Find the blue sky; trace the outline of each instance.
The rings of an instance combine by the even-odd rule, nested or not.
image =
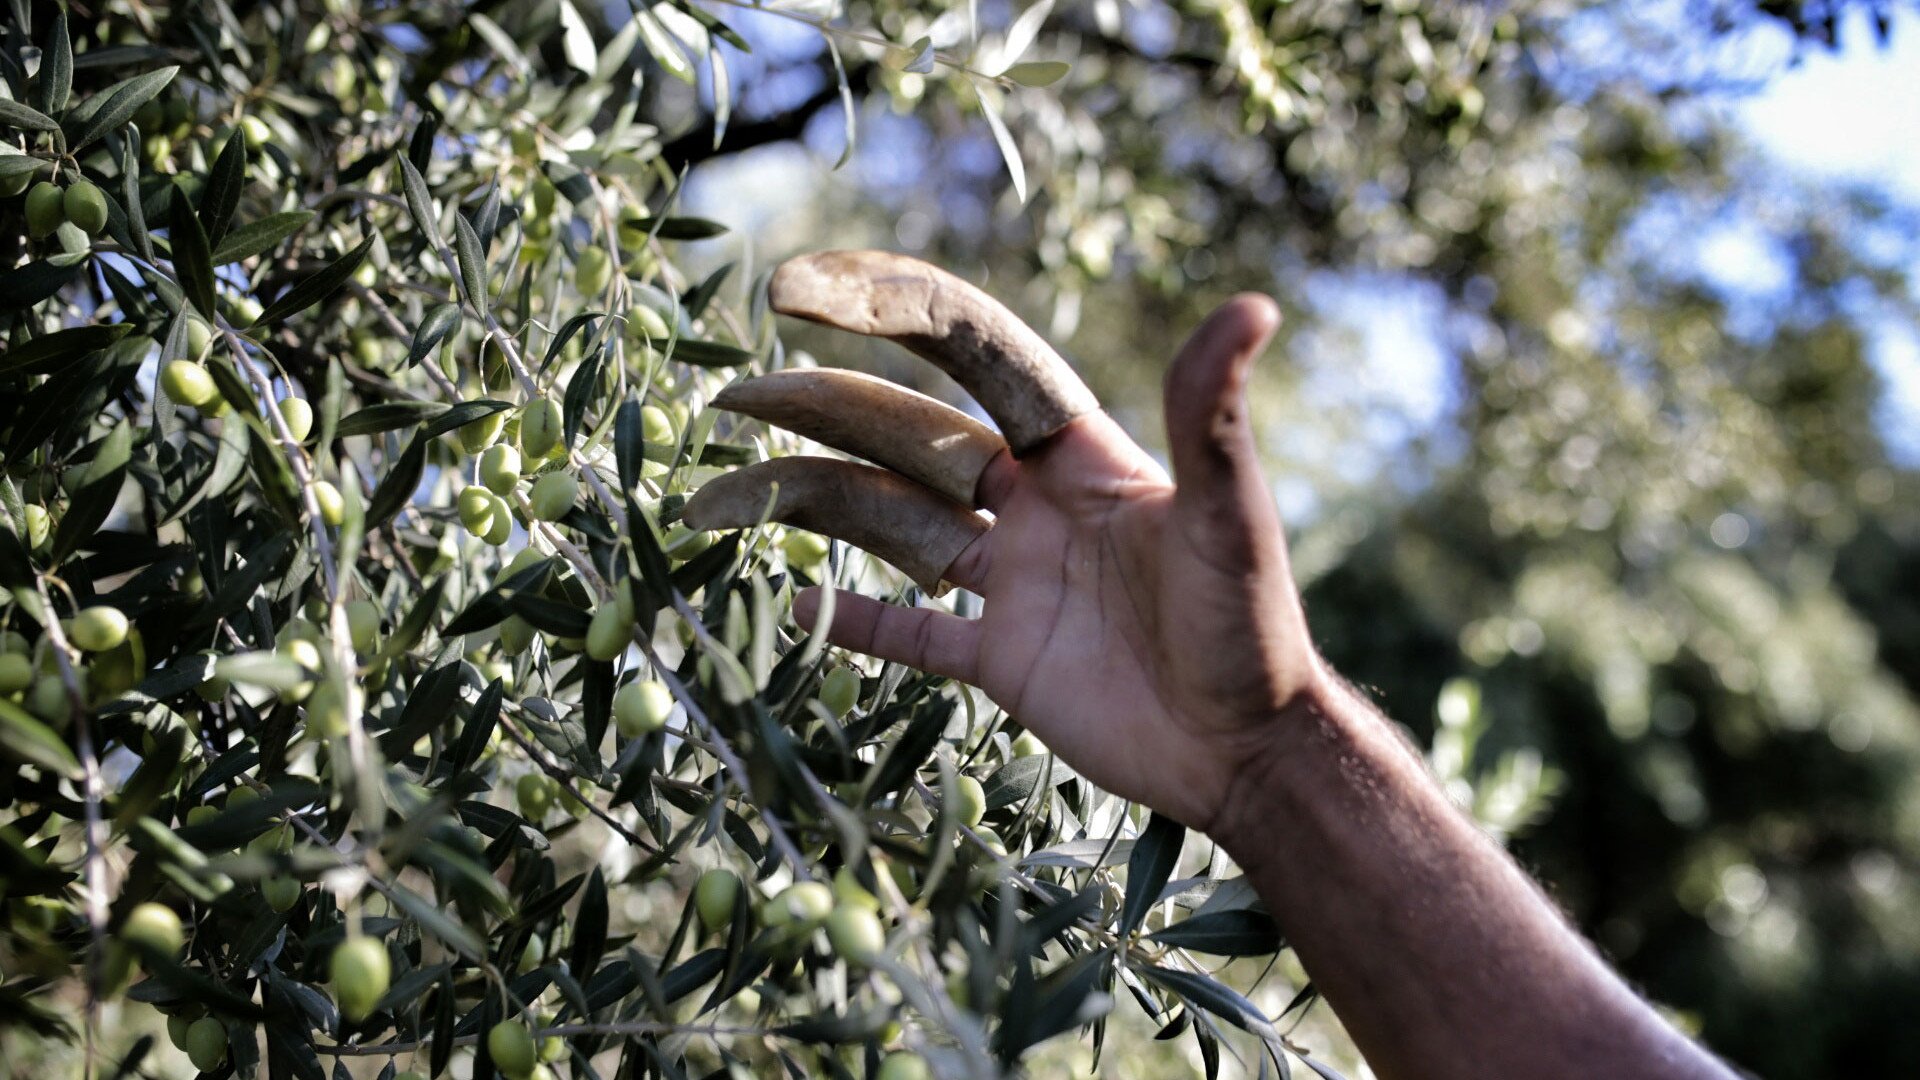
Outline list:
[[[1908,15],[1896,20],[1890,45],[1879,48],[1861,16],[1848,24],[1839,55],[1816,53],[1772,81],[1759,93],[1729,104],[1729,110],[1757,145],[1785,169],[1814,179],[1879,186],[1913,205],[1920,205],[1920,20]],[[1897,458],[1907,465],[1920,465],[1920,333],[1909,321],[1883,320],[1874,344],[1874,361],[1887,382],[1888,396],[1879,420],[1882,431]],[[1739,238],[1726,238],[1703,251],[1703,265],[1708,272],[1729,278],[1766,270],[1766,261],[1743,249]]]

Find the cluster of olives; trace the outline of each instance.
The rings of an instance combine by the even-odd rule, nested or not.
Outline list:
[[[33,181],[34,173],[19,173],[1,183],[15,190],[0,190],[0,197],[18,194],[21,186],[31,183],[26,189],[24,208],[28,234],[34,241],[44,241],[70,225],[74,231],[59,237],[64,250],[84,250],[91,239],[105,230],[109,217],[109,207],[106,195],[97,185],[83,178],[76,178],[63,189],[56,182],[48,180]]]
[[[69,658],[81,690],[88,701],[110,700],[137,684],[144,675],[144,652],[126,614],[111,605],[96,605],[80,610],[64,624],[68,643],[87,658]],[[59,667],[59,660],[50,647],[41,649],[37,661],[27,640],[15,631],[0,632],[0,696],[23,705],[30,714],[58,728],[64,728],[70,717],[72,704]]]

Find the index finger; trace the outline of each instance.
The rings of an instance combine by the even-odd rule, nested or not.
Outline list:
[[[1096,398],[1061,356],[1011,311],[973,285],[926,262],[893,253],[872,250],[823,252],[790,259],[777,269],[769,284],[769,302],[775,311],[853,332],[888,338],[939,366],[964,387],[995,421],[1016,455],[1032,451],[1078,416],[1099,410]]]

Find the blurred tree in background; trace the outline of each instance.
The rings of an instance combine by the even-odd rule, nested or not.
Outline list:
[[[365,278],[269,342],[301,396],[330,397],[341,357],[361,406],[390,397],[389,378],[438,401],[408,340],[456,276],[419,240],[391,158],[416,157],[442,198],[519,248],[495,270],[510,324],[539,342],[599,293],[711,340],[651,375],[654,401],[686,404],[653,510],[669,514],[712,427],[688,424],[736,365],[785,363],[756,303],[757,275],[781,255],[826,246],[907,249],[981,283],[1048,330],[1136,435],[1156,442],[1159,371],[1188,327],[1234,290],[1276,294],[1290,321],[1255,391],[1315,630],[1331,662],[1431,745],[1436,767],[1630,977],[1739,1064],[1776,1077],[1920,1071],[1920,707],[1920,522],[1913,464],[1889,454],[1871,342],[1886,322],[1920,323],[1920,211],[1872,190],[1814,186],[1779,175],[1738,136],[1717,105],[1766,76],[1753,42],[1828,49],[1851,18],[1885,35],[1916,32],[1903,4],[1704,1],[1661,3],[1188,2],[659,4],[486,0],[472,4],[279,3],[73,6],[75,98],[163,62],[183,66],[159,130],[141,129],[149,204],[155,179],[208,175],[224,125],[257,119],[251,212],[321,210],[326,242],[304,259],[256,260],[236,282],[268,299],[348,249],[366,215],[384,230]],[[779,591],[790,568],[768,550],[701,562],[709,621],[723,634],[756,569]],[[952,390],[895,351],[783,326],[784,343],[953,397]],[[465,399],[490,396],[481,331],[470,318],[446,337],[446,373]],[[883,670],[868,680],[869,715],[953,699],[950,691]],[[639,240],[611,292],[580,283],[580,253],[609,235]],[[1700,251],[1715,236],[1755,253],[1761,282],[1731,285],[1702,271]],[[684,247],[646,231],[667,214],[695,213],[732,227],[729,236]],[[178,350],[177,293],[143,307],[143,349]],[[10,58],[38,47],[51,6],[11,0]],[[72,318],[130,302],[120,289],[80,287],[53,298]],[[561,664],[553,692],[591,713],[599,674]],[[398,433],[350,451],[371,480],[402,456]],[[615,525],[579,517],[569,533],[606,567]],[[833,1005],[831,975],[805,989],[765,982],[766,998]],[[514,963],[533,930],[504,919],[486,945]],[[484,819],[487,869],[500,868],[518,827]],[[47,823],[22,783],[6,788],[23,837]],[[1301,983],[1285,967],[1254,1001],[1277,1015]],[[992,819],[1018,856],[1060,836]],[[460,711],[500,670],[491,652],[469,664]],[[331,904],[314,903],[305,930],[330,945],[342,932]],[[943,766],[1010,754],[962,734]],[[12,199],[0,255],[14,268],[27,251]],[[1163,1076],[1165,1060],[1106,1058],[1103,1073]],[[590,213],[542,233],[556,189]],[[39,85],[20,63],[6,72],[13,99],[33,104]],[[251,635],[290,615],[301,595],[290,585]],[[420,507],[438,530],[453,494],[435,487]],[[392,540],[432,553],[436,534],[418,522]],[[388,600],[418,596],[388,552]],[[877,1040],[839,1016],[821,1042]],[[291,712],[271,714],[269,756],[283,752]],[[713,670],[683,666],[694,694],[715,695]],[[722,424],[722,455],[764,435]],[[1221,978],[1244,989],[1263,962],[1238,961]],[[21,486],[47,463],[14,456],[7,472]],[[31,882],[23,840],[0,877]],[[10,971],[4,1008],[38,1008]],[[694,287],[725,264],[736,268],[711,295]],[[654,216],[612,218],[629,195]],[[251,506],[250,544],[275,520]],[[481,558],[469,599],[500,569]],[[724,770],[686,753],[703,782]],[[281,474],[257,462],[263,496]],[[677,821],[703,812],[682,793]]]

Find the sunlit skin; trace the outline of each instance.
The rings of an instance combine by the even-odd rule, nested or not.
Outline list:
[[[1730,1072],[1670,1027],[1607,968],[1518,867],[1449,802],[1397,731],[1318,659],[1288,566],[1282,525],[1258,460],[1243,389],[1280,316],[1268,298],[1239,296],[1211,316],[1189,340],[1166,374],[1165,414],[1173,478],[1103,413],[1083,415],[1022,459],[1003,453],[983,474],[977,497],[997,522],[946,575],[985,599],[978,619],[838,593],[828,635],[835,644],[977,684],[1090,781],[1213,835],[1244,867],[1318,985],[1381,1077],[1731,1077]],[[809,589],[795,603],[801,625],[817,623],[820,593]]]

